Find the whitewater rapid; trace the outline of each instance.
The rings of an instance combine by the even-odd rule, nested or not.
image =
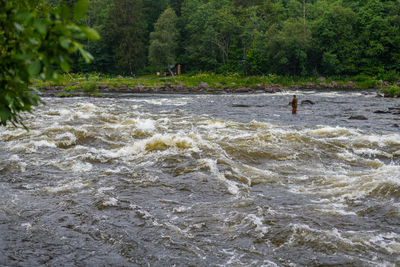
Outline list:
[[[394,114],[379,114],[373,111],[400,106],[400,100],[375,98],[371,92],[319,92],[310,91],[271,94],[215,95],[158,95],[112,94],[99,98],[44,98],[46,103],[24,117],[29,131],[11,126],[0,128],[0,265],[13,266],[304,266],[337,265],[364,266],[395,266],[400,264],[400,152],[399,116]],[[300,105],[296,116],[292,115],[288,104],[292,94],[297,94],[300,100],[311,99],[315,105]],[[367,120],[351,120],[352,115],[364,115]]]

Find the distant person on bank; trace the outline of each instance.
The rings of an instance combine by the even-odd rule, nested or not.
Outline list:
[[[291,102],[288,103],[291,104],[292,108],[292,114],[296,114],[297,110],[298,100],[296,97],[296,95],[293,95],[293,98]]]

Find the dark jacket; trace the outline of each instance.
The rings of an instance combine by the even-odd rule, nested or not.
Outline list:
[[[292,99],[291,104],[293,108],[297,108],[298,102],[297,98],[293,98],[293,101]]]

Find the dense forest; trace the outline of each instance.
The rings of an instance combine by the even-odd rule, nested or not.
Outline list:
[[[233,72],[248,75],[257,75],[270,74],[308,76],[326,75],[330,76],[363,74],[377,76],[389,81],[400,73],[400,0],[154,0],[91,0],[87,14],[79,23],[97,30],[101,37],[99,41],[85,41],[86,48],[95,58],[89,65],[77,55],[73,67],[73,72],[97,72],[118,74],[155,72],[177,63],[181,64],[186,73],[204,72],[227,73]],[[62,4],[72,6],[75,0],[47,0],[53,7]]]

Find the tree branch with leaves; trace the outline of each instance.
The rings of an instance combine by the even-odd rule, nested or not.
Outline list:
[[[88,0],[80,0],[76,2],[72,10],[66,6],[55,8],[48,6],[45,2],[37,0],[24,0],[14,1],[0,0],[0,125],[6,125],[8,121],[15,125],[23,125],[21,116],[21,112],[31,112],[33,106],[38,105],[41,101],[37,91],[32,87],[33,78],[39,78],[45,80],[53,80],[57,78],[57,68],[69,72],[71,62],[68,56],[79,51],[88,63],[93,57],[85,50],[81,40],[86,39],[99,40],[97,32],[90,28],[76,25],[76,22],[84,16],[88,8]]]

